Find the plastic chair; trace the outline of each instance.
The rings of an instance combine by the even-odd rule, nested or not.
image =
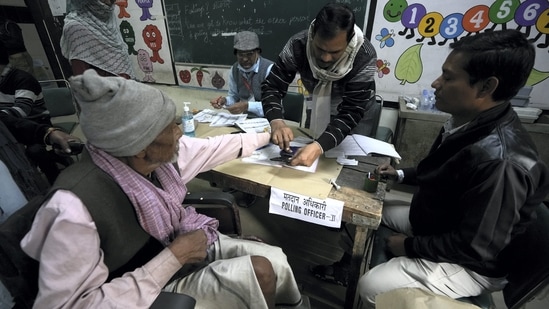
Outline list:
[[[284,119],[296,122],[301,126],[302,122],[304,101],[304,97],[303,94],[294,92],[287,92],[283,99],[282,98],[282,103],[284,111],[283,110]]]
[[[51,80],[39,81],[40,83],[45,85],[42,90],[42,92],[46,106],[49,111],[52,118],[52,122],[55,126],[60,128],[67,133],[72,133],[78,124],[78,121],[55,121],[54,118],[64,116],[77,116],[77,111],[75,107],[75,102],[69,84],[66,80],[61,79],[57,80]],[[52,82],[64,83],[66,87],[48,87]]]
[[[549,209],[547,205],[542,204],[536,209],[537,217],[527,228],[525,232],[514,239],[501,253],[501,260],[509,271],[507,278],[508,283],[502,291],[505,303],[508,309],[516,309],[521,308],[546,288],[549,283],[549,240]],[[386,252],[385,238],[395,232],[390,229],[381,225],[375,233],[371,248],[371,253],[367,266],[371,268],[388,260],[390,254]],[[487,293],[472,297],[458,299],[464,302],[473,304],[484,309],[494,308],[491,294]]]

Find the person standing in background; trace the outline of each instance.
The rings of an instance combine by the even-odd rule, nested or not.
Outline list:
[[[9,65],[9,59],[5,49],[0,45],[0,113],[9,115],[14,117],[28,119],[40,124],[46,125],[50,127],[53,126],[50,119],[50,114],[46,107],[40,84],[32,75],[22,70],[14,68]],[[51,184],[55,180],[59,173],[58,162],[64,166],[68,166],[72,163],[72,159],[67,156],[61,156],[47,149],[43,142],[38,143],[26,143],[26,153],[29,159],[40,168]]]
[[[341,143],[346,136],[352,132],[369,136],[369,132],[363,132],[361,120],[372,108],[375,102],[375,84],[374,75],[376,68],[375,62],[377,58],[375,50],[371,44],[364,36],[360,28],[356,25],[353,11],[347,5],[336,3],[329,3],[320,10],[308,29],[300,32],[291,37],[279,55],[269,75],[262,85],[262,101],[264,113],[271,125],[271,141],[287,151],[294,136],[292,130],[283,121],[283,109],[281,101],[298,72],[306,90],[312,94],[311,119],[311,128],[315,141],[300,149],[293,157],[289,164],[310,166],[321,154]]]
[[[262,51],[260,47],[259,39],[256,33],[249,31],[243,31],[236,34],[234,38],[234,47],[233,52],[237,59],[231,69],[229,79],[229,89],[228,96],[216,98],[210,101],[211,105],[216,109],[225,108],[232,114],[248,113],[252,116],[260,117],[264,116],[261,100],[261,84],[269,74],[273,64],[271,60],[264,58],[260,55]]]
[[[102,76],[119,76],[129,79],[135,79],[135,74],[128,53],[128,48],[122,37],[116,21],[114,9],[114,0],[69,0],[67,4],[69,14],[65,16],[63,31],[60,43],[63,56],[69,60],[74,75],[79,75],[91,67]]]
[[[25,71],[34,76],[34,69],[33,60],[25,46],[21,28],[13,21],[10,20],[0,21],[0,43],[9,57],[9,63],[10,67]]]

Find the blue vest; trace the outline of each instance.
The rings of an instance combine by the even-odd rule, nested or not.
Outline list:
[[[238,94],[238,98],[235,98],[237,102],[241,100],[249,101],[251,91],[254,97],[254,101],[261,101],[261,84],[265,79],[268,69],[274,62],[260,56],[258,72],[257,73],[253,71],[246,73],[243,72],[238,69],[238,62],[234,63],[232,67],[232,73],[235,78],[235,82],[237,83]],[[248,86],[245,84],[244,79],[247,81]]]

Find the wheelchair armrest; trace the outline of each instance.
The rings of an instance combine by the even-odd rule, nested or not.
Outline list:
[[[238,208],[233,195],[227,192],[213,191],[204,191],[200,192],[188,193],[183,203],[186,205],[192,205],[197,211],[197,212],[219,220],[219,226],[218,230],[223,234],[233,237],[242,235],[240,219]]]
[[[149,309],[195,309],[196,300],[192,297],[188,295],[184,294],[175,293],[169,292],[161,292]]]

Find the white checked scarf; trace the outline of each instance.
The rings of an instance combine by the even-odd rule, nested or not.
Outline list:
[[[184,232],[194,230],[199,227],[203,222],[195,221],[192,226],[188,226],[181,224],[186,216],[185,209],[182,205],[187,190],[185,185],[172,164],[165,164],[156,169],[155,172],[163,188],[161,189],[157,187],[130,167],[116,158],[97,148],[87,143],[87,147],[94,163],[113,178],[120,186],[132,203],[136,211],[140,223],[144,230],[154,237],[166,246],[178,235]]]
[[[128,48],[122,37],[118,26],[116,20],[114,9],[114,4],[110,5],[105,4],[98,0],[73,0],[67,4],[70,6],[70,12],[65,16],[63,32],[60,44],[63,56],[69,60],[76,59],[81,60],[107,72],[117,75],[121,73],[126,73],[133,79],[135,76],[128,52]],[[82,27],[88,29],[88,31],[82,31]]]
[[[354,25],[354,34],[340,59],[327,69],[323,69],[318,66],[312,48],[313,35],[312,34],[314,19],[309,28],[307,44],[306,46],[307,58],[313,74],[314,78],[319,80],[313,91],[312,103],[313,105],[311,117],[311,129],[315,138],[318,138],[325,130],[330,121],[331,108],[331,98],[332,82],[342,78],[352,70],[354,60],[358,52],[364,41],[364,37],[360,28]]]

